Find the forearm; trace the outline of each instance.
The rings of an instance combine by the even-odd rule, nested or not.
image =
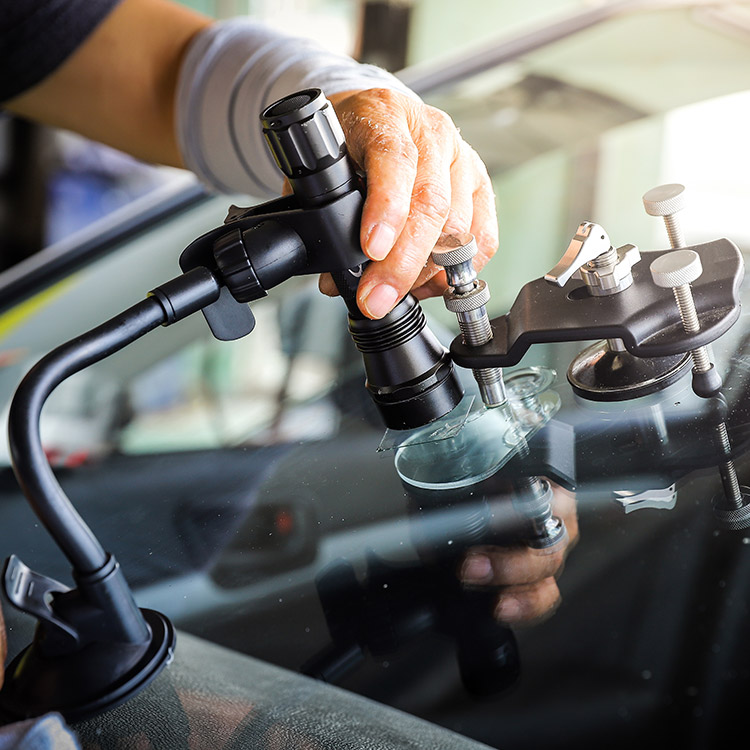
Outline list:
[[[3,105],[8,110],[40,122],[68,129],[112,146],[147,161],[190,168],[215,189],[268,195],[279,190],[280,178],[263,143],[257,114],[268,104],[295,90],[320,85],[327,94],[378,87],[407,89],[383,70],[359,64],[348,57],[331,53],[309,39],[293,38],[244,17],[220,24],[168,0],[123,0],[80,46],[54,73],[32,88]]]
[[[123,0],[70,58],[39,84],[3,105],[6,109],[34,120],[74,131],[149,161],[177,166],[183,166],[175,135],[174,106],[177,79],[185,51],[195,35],[212,23],[210,19],[166,0]]]

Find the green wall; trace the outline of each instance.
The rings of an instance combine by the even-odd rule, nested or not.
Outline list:
[[[409,65],[455,52],[474,43],[479,43],[535,25],[548,22],[556,15],[577,11],[588,5],[584,0],[534,0],[530,2],[519,2],[515,0],[464,0],[458,3],[453,0],[415,0],[410,38]]]

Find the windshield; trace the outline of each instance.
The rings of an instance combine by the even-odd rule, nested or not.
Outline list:
[[[295,279],[252,306],[258,325],[250,336],[230,344],[214,340],[201,314],[152,334],[65,382],[50,399],[42,420],[43,444],[66,492],[106,549],[115,552],[139,604],[168,614],[180,630],[279,666],[310,674],[495,747],[620,747],[649,735],[679,747],[706,746],[738,724],[750,666],[742,636],[747,628],[747,523],[727,523],[724,501],[734,478],[741,497],[748,481],[748,332],[745,312],[711,348],[712,361],[724,380],[722,409],[691,390],[690,361],[676,358],[677,375],[638,398],[591,398],[569,383],[569,367],[594,340],[535,344],[506,374],[513,417],[484,412],[472,371],[458,368],[467,396],[446,440],[388,436],[364,385],[362,361],[347,332],[345,305],[318,293],[315,279]],[[557,40],[535,46],[453,81],[447,64],[434,63],[435,81],[424,98],[447,111],[489,167],[500,214],[500,252],[480,275],[491,289],[490,316],[504,316],[525,283],[543,277],[560,260],[582,221],[601,224],[616,247],[637,245],[647,269],[652,252],[670,247],[663,221],[644,212],[641,196],[656,184],[683,183],[688,202],[680,217],[689,246],[727,237],[743,252],[750,239],[744,208],[750,198],[746,128],[750,113],[748,13],[740,4],[717,8],[699,5],[619,14]],[[156,285],[178,274],[178,253],[201,233],[221,224],[233,197],[205,197],[0,315],[0,390],[6,410],[20,377],[43,353],[136,302]],[[559,590],[523,627],[509,627],[495,617],[497,591],[459,582],[466,553],[492,551],[509,572],[528,549],[528,520],[545,501],[565,524],[565,568],[554,583]],[[67,564],[32,516],[12,477],[7,448],[0,444],[0,545],[49,575],[68,582]],[[447,347],[459,331],[455,315],[437,298],[423,303],[432,330]],[[537,562],[548,553],[543,544],[533,550]]]

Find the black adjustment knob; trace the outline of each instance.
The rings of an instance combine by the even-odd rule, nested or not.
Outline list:
[[[301,200],[312,203],[332,197],[331,193],[348,184],[354,178],[354,172],[347,160],[344,134],[332,106],[320,89],[308,89],[285,97],[267,107],[261,115],[263,132],[277,165],[292,185],[294,192]]]

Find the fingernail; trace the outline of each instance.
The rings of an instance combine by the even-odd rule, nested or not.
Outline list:
[[[502,596],[497,605],[495,611],[495,615],[496,619],[506,622],[513,622],[521,618],[522,611],[521,604],[517,598],[513,596]]]
[[[388,224],[379,223],[374,225],[367,237],[366,246],[365,250],[370,258],[374,260],[381,260],[385,258],[392,248],[395,241],[395,232]]]
[[[491,578],[492,570],[491,561],[485,555],[472,554],[467,557],[461,569],[461,577],[464,582],[469,583],[481,583],[486,581]]]
[[[367,312],[374,318],[381,318],[387,314],[394,307],[400,296],[397,290],[388,284],[381,284],[374,287],[364,299],[364,305]]]

